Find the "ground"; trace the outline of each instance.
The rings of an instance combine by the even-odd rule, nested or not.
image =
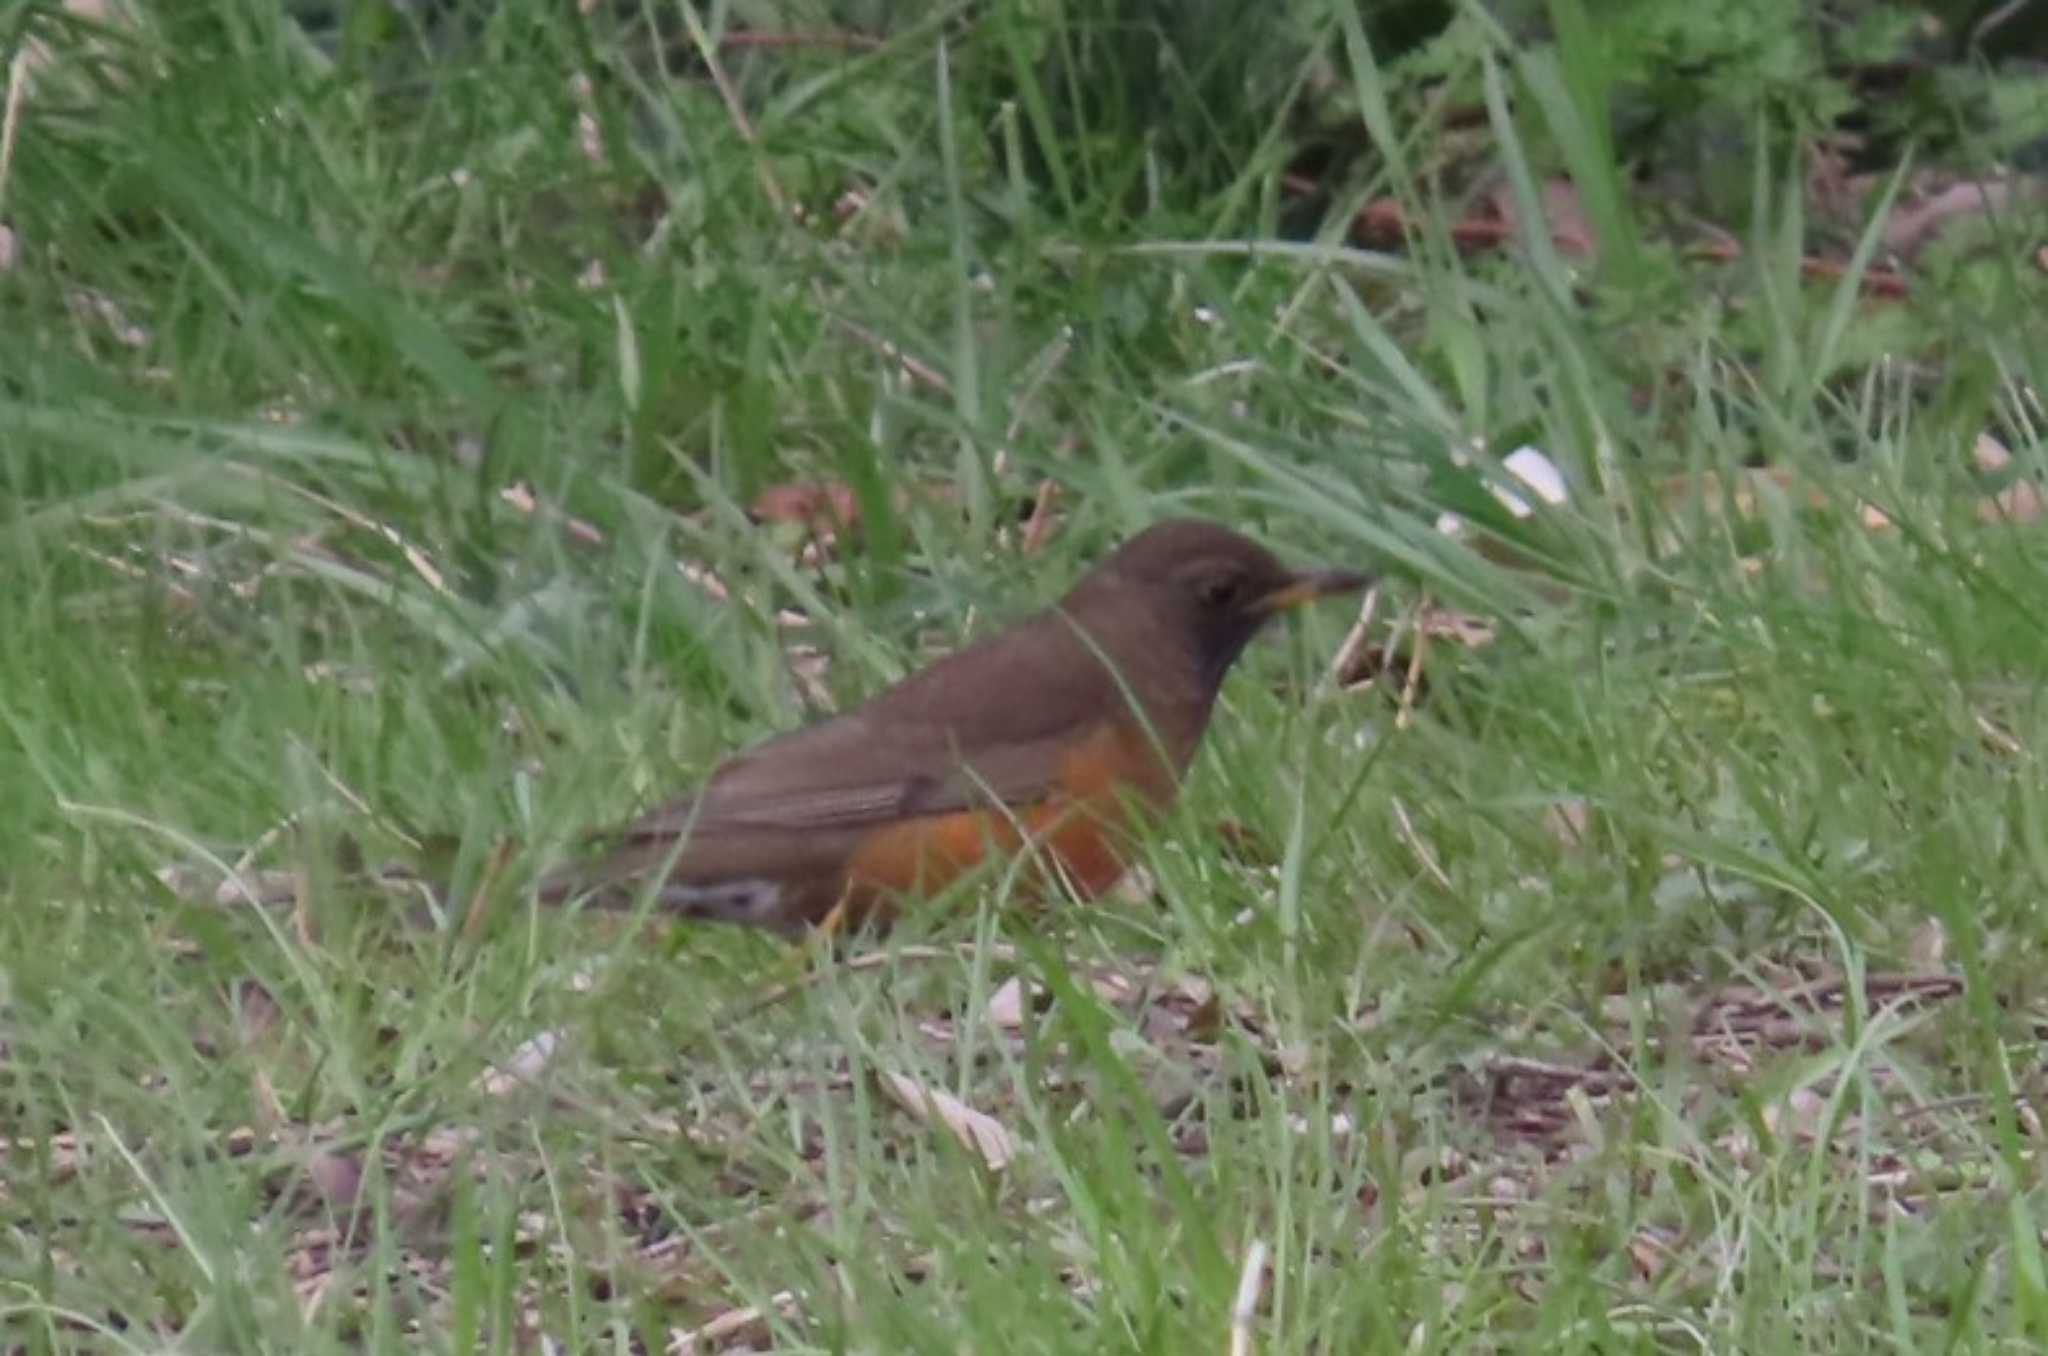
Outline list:
[[[2039,1162],[2048,833],[2043,832],[2042,231],[2031,181],[1963,164],[1857,166],[1819,132],[1732,154],[1745,211],[1711,220],[1580,114],[1609,99],[1587,29],[1516,43],[1469,13],[1406,66],[1341,17],[1302,23],[1298,82],[1355,133],[1356,158],[1293,159],[1291,113],[1216,119],[1214,160],[1178,129],[1090,134],[1085,83],[1051,78],[1096,11],[997,5],[918,18],[503,4],[442,25],[437,7],[270,8],[211,0],[149,18],[86,2],[21,19],[0,137],[0,1154],[0,1346],[9,1351],[1787,1351],[2036,1349],[2048,1331]],[[978,878],[883,937],[796,948],[747,932],[537,906],[534,875],[743,744],[846,704],[1049,599],[1130,530],[1190,511],[1238,524],[1293,560],[1357,564],[1382,580],[1360,609],[1309,609],[1261,641],[1231,677],[1184,796],[1111,898],[1035,908]]]

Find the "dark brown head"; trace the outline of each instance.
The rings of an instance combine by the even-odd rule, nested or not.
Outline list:
[[[1226,671],[1264,624],[1289,607],[1312,599],[1360,590],[1369,582],[1364,575],[1346,570],[1290,570],[1262,546],[1219,525],[1199,519],[1173,519],[1156,524],[1130,539],[1086,575],[1070,592],[1061,607],[1098,635],[1117,634],[1116,618],[1123,609],[1140,608],[1160,624],[1167,642],[1185,651],[1209,686],[1219,685]]]

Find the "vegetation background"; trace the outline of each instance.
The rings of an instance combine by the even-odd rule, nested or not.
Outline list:
[[[2041,1104],[2048,965],[2043,472],[2048,4],[1609,0],[1111,0],[65,4],[12,0],[0,13],[0,1346],[11,1351],[2032,1351],[2048,1340]],[[1385,576],[1368,616],[1308,615],[1234,677],[1182,808],[1116,901],[1029,915],[986,881],[887,942],[808,973],[762,937],[537,911],[524,886],[582,833],[701,776],[726,749],[833,708],[1052,596],[1116,537],[1171,511],[1238,522],[1297,557],[1366,562]]]

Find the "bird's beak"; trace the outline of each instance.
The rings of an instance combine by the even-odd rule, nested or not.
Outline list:
[[[1339,570],[1311,570],[1293,573],[1286,582],[1256,600],[1253,609],[1262,614],[1273,614],[1319,598],[1357,592],[1367,587],[1373,581],[1367,576],[1358,572]]]

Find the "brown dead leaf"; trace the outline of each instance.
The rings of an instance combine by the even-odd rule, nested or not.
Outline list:
[[[1030,514],[1025,523],[1020,538],[1018,548],[1020,554],[1032,555],[1041,550],[1051,536],[1056,524],[1053,509],[1061,491],[1058,483],[1048,478],[1040,481]]]
[[[498,897],[493,888],[516,851],[515,839],[504,835],[496,841],[483,869],[464,917],[460,935],[467,941],[474,942],[482,937]]]
[[[1159,897],[1157,880],[1152,872],[1141,863],[1128,868],[1118,879],[1104,898],[1109,901],[1135,907],[1141,907],[1157,903]]]
[[[2008,728],[1981,713],[1974,718],[1984,746],[1991,751],[2006,756],[2016,755],[2024,751],[2024,747]]]
[[[1945,963],[1948,946],[1947,930],[1939,917],[1929,916],[1909,935],[1905,948],[1906,957],[1915,965],[1924,970],[1935,970]]]
[[[1111,1006],[1126,1007],[1136,1002],[1140,995],[1139,985],[1126,976],[1112,971],[1098,971],[1090,975],[1090,985],[1098,999]]]
[[[9,1157],[18,1155],[25,1159],[40,1157],[45,1175],[43,1180],[55,1186],[70,1182],[91,1158],[90,1145],[80,1141],[76,1134],[68,1130],[60,1132],[40,1141],[30,1137],[0,1138],[0,1164]],[[4,1188],[7,1178],[16,1174],[11,1170],[0,1174],[0,1188]],[[0,1191],[0,1199],[4,1199],[4,1191]]]
[[[1354,691],[1373,686],[1385,680],[1396,692],[1413,666],[1411,654],[1380,644],[1358,646],[1347,658],[1347,662],[1332,673],[1336,682],[1344,691]],[[1418,683],[1418,700],[1426,700],[1428,686],[1425,678]]]
[[[558,1030],[542,1030],[522,1043],[508,1059],[485,1070],[477,1079],[477,1086],[490,1097],[505,1097],[532,1083],[543,1073],[564,1042],[564,1034]]]
[[[304,1182],[310,1190],[310,1198],[335,1215],[346,1215],[352,1210],[359,1196],[364,1174],[364,1167],[360,1155],[319,1150],[309,1154],[303,1166]]]
[[[731,1309],[693,1329],[672,1331],[666,1350],[667,1356],[704,1356],[716,1350],[761,1350],[763,1342],[772,1342],[772,1333],[768,1321],[769,1309],[784,1319],[792,1318],[798,1310],[793,1292],[782,1291],[771,1297],[768,1307],[747,1306]]]
[[[1569,851],[1577,851],[1585,847],[1591,825],[1592,811],[1583,797],[1567,797],[1552,802],[1544,808],[1544,823],[1553,838]]]
[[[564,513],[551,505],[543,504],[537,497],[528,482],[516,481],[499,491],[500,500],[524,516],[540,516],[546,520],[557,523],[566,534],[578,541],[591,545],[603,545],[606,539],[604,533],[588,521]]]
[[[1627,1247],[1630,1259],[1638,1279],[1653,1283],[1667,1268],[1677,1255],[1678,1235],[1672,1229],[1655,1226],[1644,1226],[1633,1235]]]
[[[246,977],[235,985],[235,995],[238,1033],[245,1046],[263,1043],[275,1029],[282,1016],[282,1008],[261,981]]]
[[[837,702],[826,681],[831,665],[831,656],[825,650],[809,645],[789,646],[785,653],[791,677],[809,709],[818,713],[830,713],[836,710]]]
[[[927,1124],[937,1122],[950,1131],[961,1145],[977,1155],[991,1171],[1002,1172],[1015,1155],[1015,1144],[1008,1130],[994,1118],[976,1110],[949,1094],[928,1087],[911,1076],[884,1071],[878,1075],[883,1090],[907,1112]]]
[[[1864,296],[1887,300],[1901,299],[1909,294],[1910,288],[1906,276],[1898,271],[1881,267],[1872,267],[1865,270],[1861,279],[1860,291]],[[1717,227],[1708,227],[1704,240],[1690,249],[1691,257],[1711,262],[1724,263],[1733,262],[1743,257],[1743,246],[1733,235]],[[1838,281],[1847,271],[1847,264],[1843,261],[1807,256],[1801,261],[1801,275],[1807,279],[1823,281]]]
[[[1511,195],[1503,188],[1483,199],[1471,215],[1450,225],[1450,239],[1461,251],[1473,253],[1503,248],[1516,238],[1518,231]],[[1543,207],[1555,245],[1561,252],[1576,258],[1591,258],[1595,241],[1573,185],[1559,178],[1543,185]],[[1387,196],[1366,204],[1352,219],[1352,238],[1358,243],[1381,249],[1401,249],[1415,229],[1404,207],[1395,199]],[[1303,175],[1283,176],[1283,189],[1299,195],[1318,191],[1315,182]]]
[[[1019,976],[1011,976],[991,995],[985,1010],[985,1017],[990,1024],[1003,1031],[1021,1031],[1025,1025],[1029,1007],[1023,982]]]
[[[1792,1138],[1802,1143],[1811,1143],[1816,1139],[1826,1112],[1827,1100],[1811,1086],[1800,1086],[1792,1089],[1782,1101],[1771,1102],[1760,1109],[1759,1118],[1765,1129],[1775,1136]]]
[[[1753,517],[1758,510],[1760,495],[1769,492],[1784,494],[1794,490],[1793,472],[1784,468],[1763,467],[1745,469],[1726,481],[1719,472],[1683,473],[1663,478],[1657,486],[1659,500],[1668,512],[1677,513],[1698,511],[1712,518],[1728,512],[1739,518]],[[1826,499],[1815,489],[1809,492],[1807,501],[1810,508],[1825,505]]]
[[[719,575],[707,567],[692,561],[679,561],[677,567],[682,576],[716,602],[728,602],[732,596],[730,589]]]
[[[1967,180],[1950,184],[1894,210],[1883,235],[1887,249],[1908,261],[1937,238],[1943,229],[1961,218],[2002,213],[2020,195],[2017,185],[2011,180]]]
[[[849,486],[837,481],[796,481],[770,486],[757,495],[748,513],[756,522],[787,522],[801,524],[815,531],[834,532],[859,526],[860,512],[857,497]]]
[[[2042,492],[2032,480],[2019,477],[1977,507],[1979,521],[2024,524],[2042,517],[2044,505]],[[1988,432],[1980,432],[1971,447],[1971,461],[1978,471],[1985,474],[1997,474],[2006,471],[2013,463],[2013,455],[2002,442]]]
[[[2040,489],[2029,479],[2016,480],[1977,506],[1977,517],[1981,522],[2023,525],[2038,520],[2044,513],[2044,498]]]
[[[1542,212],[1554,245],[1561,252],[1571,257],[1590,260],[1595,254],[1594,234],[1575,187],[1568,179],[1554,176],[1543,182],[1540,191]],[[1518,220],[1512,186],[1503,182],[1486,195],[1485,204],[1492,217],[1512,233]]]
[[[224,878],[211,867],[179,864],[159,868],[154,874],[159,883],[180,899],[190,902],[207,902],[222,908],[249,906],[268,907],[291,903],[296,897],[298,873],[290,870],[243,871]]]
[[[1495,623],[1485,618],[1434,605],[1425,595],[1407,615],[1394,621],[1384,640],[1366,644],[1364,637],[1369,618],[1364,616],[1353,628],[1332,667],[1330,680],[1347,692],[1383,683],[1397,697],[1401,707],[1398,719],[1405,725],[1415,708],[1428,700],[1429,684],[1425,663],[1430,645],[1440,641],[1472,650],[1490,645],[1496,637]]]
[[[1472,649],[1484,648],[1494,642],[1497,634],[1495,623],[1488,618],[1434,605],[1421,609],[1416,622],[1419,633],[1430,638]]]

